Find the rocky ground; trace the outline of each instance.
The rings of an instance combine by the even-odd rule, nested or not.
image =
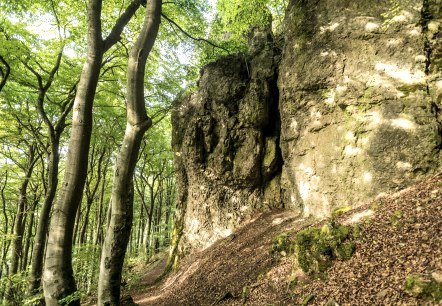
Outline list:
[[[395,194],[383,196],[354,210],[342,214],[337,221],[353,226],[357,224],[360,231],[359,238],[353,240],[356,251],[348,261],[337,261],[319,278],[302,272],[296,265],[296,260],[293,255],[282,253],[271,254],[272,239],[280,233],[287,232],[292,241],[297,232],[311,224],[313,220],[304,220],[281,210],[264,213],[229,237],[219,241],[208,248],[186,258],[178,270],[159,282],[153,282],[161,273],[165,260],[160,260],[153,266],[148,268],[143,278],[128,292],[138,305],[363,305],[442,305],[430,299],[424,299],[418,287],[406,292],[405,287],[406,279],[411,277],[427,285],[431,280],[442,283],[442,173]],[[433,289],[442,291],[440,283]],[[323,226],[319,223],[313,226]]]

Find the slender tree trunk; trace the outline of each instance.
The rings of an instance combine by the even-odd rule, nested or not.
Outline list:
[[[72,236],[76,213],[82,198],[84,184],[87,171],[87,160],[92,127],[92,107],[99,76],[103,54],[103,42],[101,36],[101,23],[100,19],[101,7],[101,0],[89,0],[88,5],[88,22],[89,26],[87,58],[82,71],[74,104],[71,134],[68,149],[65,174],[60,196],[53,213],[50,223],[50,227],[43,279],[45,301],[47,306],[58,305],[58,300],[72,294],[77,290],[73,274],[72,263]],[[79,301],[74,301],[71,305],[79,305]]]
[[[28,160],[25,172],[25,176],[20,188],[16,215],[14,225],[14,240],[12,245],[11,254],[11,265],[9,271],[9,275],[11,276],[18,273],[19,265],[23,255],[23,237],[25,230],[25,216],[27,204],[27,191],[28,187],[36,162],[38,158],[36,155],[36,144],[29,145]],[[15,284],[11,284],[8,294],[8,300],[14,297],[16,289],[17,289]]]
[[[154,250],[154,254],[155,254],[159,251],[160,245],[160,235],[161,227],[160,229],[161,221],[162,210],[163,198],[163,183],[162,179],[160,179],[159,188],[159,192],[158,199],[156,207],[154,222],[155,226],[154,227],[154,233],[156,229],[156,235],[154,235],[154,244],[153,242]]]
[[[27,190],[29,183],[35,164],[36,157],[35,154],[35,146],[31,145],[29,149],[29,156],[28,165],[25,174],[25,176],[20,188],[16,215],[14,227],[14,239],[12,251],[12,256],[10,271],[10,275],[16,274],[18,271],[19,261],[22,256],[22,252],[23,236],[25,228],[24,220],[26,207],[27,203]]]
[[[28,289],[28,295],[31,295],[41,287],[41,278],[43,266],[43,260],[46,244],[46,238],[49,224],[50,214],[55,197],[58,185],[59,151],[60,138],[65,128],[65,121],[72,108],[73,102],[73,96],[77,85],[73,86],[61,108],[60,113],[58,117],[58,121],[54,124],[45,111],[44,105],[46,94],[52,83],[56,74],[60,68],[63,52],[63,47],[58,54],[57,59],[52,69],[49,74],[47,82],[43,85],[43,79],[41,75],[29,65],[25,61],[24,66],[36,76],[38,83],[38,89],[39,93],[37,101],[37,109],[39,114],[47,128],[49,137],[49,161],[47,167],[47,184],[45,187],[45,197],[40,214],[35,237],[33,249],[32,253],[34,254],[31,264],[31,268],[30,283]],[[43,172],[43,177],[46,178]]]
[[[161,18],[162,0],[151,0],[146,8],[145,19],[141,32],[129,56],[128,69],[127,125],[122,145],[116,161],[112,192],[112,204],[111,218],[104,242],[101,259],[98,295],[98,305],[119,305],[121,273],[128,241],[132,224],[134,187],[133,182],[133,176],[143,135],[153,123],[146,113],[144,99],[144,75],[147,58],[155,42]]]
[[[8,172],[6,171],[4,175],[4,183],[1,187],[0,194],[1,194],[2,204],[2,208],[4,223],[3,231],[5,235],[5,237],[8,233],[9,227],[9,220],[6,209],[6,204],[5,189],[7,185],[8,181]],[[6,258],[8,247],[7,239],[3,239],[1,248],[0,269],[0,281],[4,274],[3,271],[3,266],[7,267]],[[3,295],[4,290],[0,290],[0,302],[2,301]],[[1,281],[0,284],[0,289],[2,289],[1,286]]]
[[[80,232],[78,242],[79,245],[81,245],[85,244],[86,240],[86,234],[88,226],[89,220],[90,209],[91,209],[93,203],[93,199],[88,199],[86,205],[86,211],[84,217],[83,223],[79,232]]]
[[[40,213],[32,252],[33,254],[31,264],[30,284],[28,290],[29,296],[37,292],[41,285],[41,279],[43,267],[43,260],[45,252],[47,234],[49,225],[50,213],[55,197],[58,184],[59,154],[59,137],[55,137],[51,142],[51,152],[49,157],[47,189],[44,201]]]
[[[88,0],[87,14],[88,18],[87,53],[74,101],[72,125],[63,183],[58,200],[51,219],[43,278],[44,295],[47,306],[58,305],[58,300],[70,295],[76,291],[76,286],[73,274],[72,263],[72,239],[76,212],[81,201],[87,172],[88,157],[92,128],[92,108],[104,53],[117,42],[124,28],[141,4],[141,0],[133,0],[117,21],[104,41],[102,37],[101,18],[102,0]],[[79,300],[75,300],[70,305],[79,305]]]
[[[101,187],[100,197],[99,201],[97,217],[96,232],[94,239],[94,243],[95,245],[99,245],[101,246],[103,239],[103,234],[102,230],[103,222],[104,198],[106,182],[107,169],[108,163],[110,159],[108,158],[105,166],[103,169],[103,177]]]
[[[39,200],[40,200],[40,196],[36,195],[33,201],[32,208],[28,211],[29,217],[29,224],[27,229],[26,238],[23,254],[23,258],[21,270],[25,270],[28,264],[28,259],[31,258],[30,254],[29,254],[32,238],[34,236],[33,233],[35,214]]]

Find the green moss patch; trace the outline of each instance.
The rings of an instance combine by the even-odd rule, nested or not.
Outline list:
[[[405,281],[405,291],[409,294],[415,297],[424,299],[430,301],[438,302],[442,300],[442,284],[431,277],[427,278],[422,275],[414,274],[408,276]]]
[[[291,250],[291,242],[287,233],[282,233],[273,238],[271,247],[270,252],[272,254],[278,254],[285,256],[292,253]]]
[[[294,242],[294,249],[296,258],[300,268],[307,273],[313,273],[320,274],[330,267],[334,259],[335,260],[346,260],[351,257],[355,250],[355,245],[349,240],[352,236],[352,230],[347,226],[331,221],[321,229],[315,228],[311,228],[300,231],[296,236],[296,240]]]

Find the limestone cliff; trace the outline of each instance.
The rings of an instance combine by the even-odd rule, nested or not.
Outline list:
[[[252,42],[250,54],[223,58],[202,69],[198,91],[180,102],[173,114],[173,145],[178,176],[178,206],[182,228],[182,246],[193,248],[208,245],[219,237],[229,235],[234,228],[259,211],[276,207],[291,208],[304,215],[313,215],[318,218],[326,217],[334,207],[349,205],[355,206],[381,193],[403,188],[438,168],[440,163],[442,88],[442,0],[359,1],[339,0],[291,0],[286,12],[284,42],[281,55],[270,35],[259,34]]]

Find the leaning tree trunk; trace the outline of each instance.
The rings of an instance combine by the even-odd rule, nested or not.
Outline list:
[[[112,203],[111,216],[102,251],[98,293],[98,305],[119,305],[121,274],[126,250],[132,224],[134,187],[133,182],[133,175],[143,135],[151,125],[151,119],[147,116],[144,101],[144,76],[146,61],[156,39],[161,18],[162,0],[151,0],[146,10],[144,23],[140,34],[130,54],[128,64],[127,125],[122,145],[116,161],[112,192]]]
[[[44,295],[47,306],[58,305],[58,300],[77,292],[72,265],[72,239],[76,213],[82,198],[85,181],[87,173],[88,157],[92,128],[92,109],[104,53],[118,41],[121,33],[140,5],[142,0],[133,0],[117,21],[105,40],[102,39],[101,17],[102,0],[88,0],[88,33],[87,37],[88,43],[86,61],[83,67],[74,103],[72,125],[63,184],[50,223],[50,229],[44,267],[43,280]],[[69,305],[80,305],[79,299],[75,299]]]

